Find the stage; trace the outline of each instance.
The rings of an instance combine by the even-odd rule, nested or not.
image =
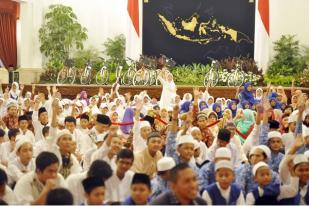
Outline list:
[[[84,90],[88,93],[89,97],[97,94],[100,87],[102,87],[105,92],[110,92],[111,86],[104,85],[100,86],[96,85],[56,85],[58,89],[64,97],[74,99],[78,93]],[[133,95],[137,94],[146,89],[150,97],[160,98],[161,94],[162,88],[161,86],[120,86],[119,92],[122,94],[129,92]],[[217,86],[218,87],[209,88],[209,93],[216,98],[217,97],[234,98],[237,88],[233,87]],[[193,89],[193,86],[177,86],[177,92],[181,97],[185,93],[192,93]],[[36,92],[42,92],[47,93],[46,88],[47,84],[36,84]],[[290,100],[291,92],[290,87],[284,87],[286,94]],[[29,85],[25,85],[24,93],[27,91],[31,91],[32,85],[28,84]],[[309,94],[309,88],[297,87],[297,89],[301,89],[305,93]],[[2,86],[3,92],[7,85],[7,84],[3,84]],[[199,86],[200,90],[204,90],[204,87],[200,87]],[[263,89],[265,90],[265,86]]]

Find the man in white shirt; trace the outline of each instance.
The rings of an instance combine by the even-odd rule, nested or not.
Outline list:
[[[56,155],[52,153],[48,152],[42,152],[36,159],[36,168],[35,172],[30,172],[22,177],[17,183],[15,187],[14,192],[17,198],[18,202],[23,204],[44,205],[46,197],[49,191],[57,187],[66,187],[63,177],[58,173],[59,165],[59,161]]]
[[[133,164],[134,160],[134,155],[132,151],[128,149],[123,149],[117,154],[116,165],[117,163],[117,168],[115,172],[113,173],[112,177],[108,179],[105,183],[106,192],[105,195],[105,201],[109,204],[121,204],[124,200],[130,196],[130,188],[134,172],[133,172],[129,170]]]
[[[95,140],[90,137],[89,135],[89,131],[88,127],[89,125],[89,116],[86,114],[82,114],[80,117],[80,128],[78,129],[80,136],[77,141],[77,146],[79,149],[80,153],[84,156],[87,151],[92,148],[96,147],[96,145]]]
[[[28,117],[26,115],[22,115],[18,117],[18,122],[20,134],[16,136],[16,141],[21,140],[28,139],[33,145],[35,142],[35,138],[33,132],[28,129],[29,124],[28,121]]]
[[[0,163],[6,166],[7,166],[9,160],[13,160],[16,156],[14,152],[16,144],[16,136],[18,135],[19,131],[18,129],[10,129],[8,133],[9,141],[5,142],[0,145]]]
[[[84,194],[85,192],[82,183],[83,180],[88,177],[95,177],[103,179],[104,181],[108,179],[112,176],[113,172],[109,164],[102,160],[95,160],[91,165],[88,171],[88,172],[79,173],[75,174],[71,174],[66,180],[66,181],[68,188],[73,195],[74,199],[74,204],[76,205],[81,204],[84,200]]]
[[[121,136],[119,136],[111,132],[110,131],[107,138],[101,147],[93,153],[92,157],[92,161],[99,159],[105,160],[108,164],[109,163],[114,171],[116,170],[116,156],[121,149],[123,145]]]
[[[38,141],[44,138],[42,132],[43,127],[48,126],[49,126],[48,121],[48,113],[45,107],[42,107],[38,109],[39,102],[38,97],[35,101],[35,105],[32,117],[36,141]]]

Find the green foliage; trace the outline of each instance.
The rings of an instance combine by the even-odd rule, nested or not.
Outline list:
[[[48,68],[43,71],[45,72],[40,75],[40,83],[53,83],[57,82],[57,77],[59,70],[57,69]]]
[[[305,63],[307,66],[308,68],[309,64],[309,47],[303,47],[303,52],[302,59]]]
[[[124,35],[122,34],[120,34],[113,39],[109,38],[103,44],[105,48],[104,53],[105,54],[108,56],[109,60],[115,61],[116,60],[122,62],[125,60],[125,44],[126,40]]]
[[[62,5],[51,5],[48,11],[45,15],[44,19],[45,21],[42,26],[39,30],[39,39],[41,44],[40,49],[43,54],[47,57],[48,61],[46,65],[49,68],[62,68],[66,59],[68,59],[71,53],[75,49],[83,49],[83,41],[87,40],[86,28],[82,27],[78,22],[77,17],[74,13],[71,7],[66,6]]]
[[[266,73],[268,79],[274,79],[275,76],[282,75],[286,76],[299,74],[300,73],[306,68],[305,63],[301,57],[300,53],[299,42],[296,40],[294,35],[283,35],[280,39],[274,43],[274,50],[276,54],[273,59],[269,68]]]
[[[203,85],[204,76],[209,69],[209,65],[195,64],[191,64],[193,65],[183,65],[175,66],[175,67],[171,69],[172,75],[173,73],[175,83],[181,85]]]
[[[74,64],[76,68],[84,68],[88,61],[90,61],[92,65],[96,70],[100,69],[103,65],[104,64],[103,59],[100,55],[100,51],[94,48],[90,47],[90,48],[77,51],[74,55]]]
[[[271,82],[273,84],[271,85],[284,86],[291,86],[292,82],[295,78],[295,76],[291,75],[283,76],[285,75],[275,75],[270,77],[268,76],[264,76],[265,80],[264,78],[265,83]],[[295,83],[298,85],[298,82]]]

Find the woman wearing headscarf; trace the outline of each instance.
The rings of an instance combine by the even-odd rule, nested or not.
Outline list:
[[[217,114],[218,119],[221,119],[223,117],[222,112],[222,108],[220,104],[216,103],[212,105],[214,106],[212,107],[213,111]]]
[[[237,102],[233,100],[231,100],[231,101],[228,105],[228,109],[230,110],[232,114],[232,118],[235,118],[237,113]]]
[[[161,109],[165,108],[166,109],[172,106],[172,102],[176,95],[176,93],[177,89],[173,79],[173,75],[170,73],[167,74],[163,69],[162,72],[158,75],[158,79],[161,83],[163,87],[160,100],[160,104],[159,105]]]
[[[9,98],[17,101],[19,97],[21,91],[19,89],[19,84],[17,82],[13,82],[12,85],[12,86],[9,92]]]
[[[256,90],[255,99],[258,103],[259,102],[262,100],[263,96],[263,89],[262,88],[257,88]]]
[[[213,96],[209,96],[209,99],[208,97],[207,102],[208,108],[212,108],[212,107],[214,103],[214,97]]]
[[[83,100],[86,101],[87,105],[89,105],[89,101],[88,96],[86,91],[81,91],[80,93],[79,100]]]
[[[242,90],[240,94],[241,96],[241,100],[243,101],[245,100],[249,102],[250,106],[254,105],[255,103],[254,94],[253,96],[252,90],[252,86],[250,82],[246,82],[244,85],[244,89]]]
[[[208,108],[206,101],[203,100],[199,102],[199,111],[203,111],[203,110]]]
[[[245,109],[237,115],[235,119],[236,128],[240,134],[237,134],[237,135],[240,139],[242,143],[246,140],[246,137],[248,137],[253,128],[255,123],[255,119],[253,111],[249,109]]]

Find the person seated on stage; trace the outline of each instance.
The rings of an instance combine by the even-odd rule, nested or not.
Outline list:
[[[105,194],[105,186],[104,182],[101,178],[95,177],[88,177],[82,181],[82,184],[85,192],[84,197],[85,195],[85,200],[83,204],[81,205],[103,205]]]

